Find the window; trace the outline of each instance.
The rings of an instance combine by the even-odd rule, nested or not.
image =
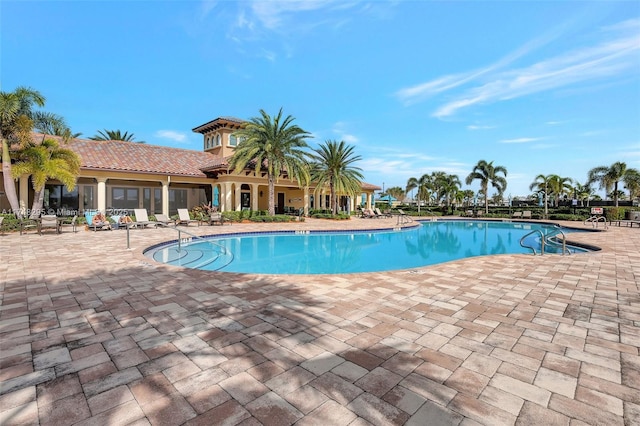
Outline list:
[[[221,145],[221,136],[218,134],[216,137],[216,144],[214,145],[219,146]]]
[[[114,187],[112,190],[112,207],[115,209],[135,209],[139,207],[139,192],[138,188],[123,188]]]
[[[229,146],[237,146],[238,142],[237,136],[231,135],[229,137]]]
[[[169,189],[169,206],[170,214],[176,214],[178,208],[188,208],[187,189]]]
[[[46,209],[61,210],[69,210],[67,209],[77,210],[79,202],[78,191],[77,186],[73,191],[69,191],[62,185],[45,185],[44,196],[44,203],[43,207]]]
[[[156,213],[162,213],[162,190],[159,188],[155,188],[154,191],[154,203],[153,212]]]
[[[210,137],[207,136],[205,139],[205,149],[209,148],[211,143],[211,141]]]
[[[151,212],[151,188],[143,188],[143,208],[144,208],[149,212]]]
[[[84,210],[93,209],[97,207],[95,202],[94,187],[95,186],[90,186],[86,185],[88,186],[83,186],[83,208]]]

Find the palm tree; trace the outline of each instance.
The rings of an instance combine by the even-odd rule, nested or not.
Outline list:
[[[548,212],[548,201],[549,189],[550,183],[554,175],[550,174],[551,175],[545,175],[541,174],[536,176],[535,180],[531,184],[529,188],[530,190],[534,190],[538,193],[544,193],[544,215],[546,219]]]
[[[70,128],[67,125],[63,117],[56,114],[39,111],[33,112],[33,126],[35,130],[45,135],[57,136],[62,138],[65,142],[70,139],[79,137],[82,133],[72,133]]]
[[[275,215],[275,183],[284,170],[290,178],[295,178],[300,185],[309,183],[308,153],[303,149],[308,148],[306,141],[310,134],[296,125],[292,124],[295,119],[290,115],[282,119],[282,107],[273,119],[263,110],[260,111],[261,116],[252,118],[244,127],[234,133],[241,141],[230,160],[229,165],[236,173],[240,173],[250,162],[255,168],[255,172],[259,173],[264,168],[267,174],[268,182],[268,209],[269,215]]]
[[[574,181],[570,178],[565,177],[561,177],[558,175],[551,175],[549,181],[549,185],[550,193],[554,195],[555,201],[554,203],[556,208],[559,206],[560,197],[564,194],[569,194],[572,189],[571,183]]]
[[[31,175],[33,187],[35,193],[30,218],[34,219],[38,217],[43,205],[44,195],[44,188],[48,179],[56,179],[63,183],[70,192],[75,188],[77,176],[80,170],[80,158],[73,150],[61,147],[56,140],[50,138],[46,138],[39,144],[33,144],[26,147],[18,153],[18,157],[16,163],[14,164],[12,172],[15,177],[25,174]]]
[[[443,174],[439,176],[438,181],[439,193],[440,197],[445,199],[445,206],[447,207],[451,205],[451,199],[454,198],[459,189],[461,184],[460,180],[458,176],[454,174]]]
[[[346,145],[344,141],[326,140],[324,144],[314,150],[315,154],[311,154],[314,162],[311,169],[311,179],[317,183],[316,191],[320,190],[324,185],[329,185],[332,211],[335,216],[338,212],[338,194],[343,194],[355,197],[361,190],[361,183],[364,178],[360,168],[354,167],[352,164],[362,159],[360,156],[354,154],[354,147]]]
[[[503,194],[507,187],[507,183],[506,179],[507,173],[507,169],[503,166],[494,166],[493,161],[489,162],[481,159],[476,165],[471,173],[467,176],[466,181],[467,185],[471,184],[475,179],[480,181],[481,190],[484,194],[485,206],[485,214],[488,214],[488,203],[489,199],[488,194],[488,186],[490,183],[492,187],[496,188],[499,194]],[[503,176],[498,175],[503,173]]]
[[[413,177],[408,179],[406,186],[406,191],[408,192],[412,190],[417,188],[417,195],[416,195],[418,207],[418,212],[420,214],[421,200],[429,200],[430,195],[430,191],[432,188],[432,182],[431,175],[425,174],[417,179]]]
[[[593,193],[593,189],[588,183],[583,185],[576,181],[574,189],[576,193],[577,199],[581,201],[581,206],[584,206],[584,201],[587,200],[587,206],[589,206],[589,200]]]
[[[628,169],[627,172],[623,178],[625,184],[625,188],[629,191],[629,199],[633,201],[636,197],[640,197],[640,172],[636,169]]]
[[[133,133],[129,133],[126,131],[122,134],[120,130],[109,130],[105,129],[104,131],[98,131],[98,133],[92,137],[88,138],[91,140],[100,141],[106,141],[111,140],[132,142],[145,143],[147,142],[143,141],[135,141],[135,137]]]
[[[618,207],[618,185],[620,181],[625,179],[628,172],[636,169],[627,169],[626,163],[622,162],[616,162],[609,166],[601,166],[591,169],[588,173],[588,184],[598,182],[601,189],[605,189],[607,193],[611,192],[611,188],[613,187],[613,195],[615,207]]]
[[[10,149],[10,145],[15,143],[20,147],[30,143],[31,137],[30,133],[33,127],[32,112],[33,105],[42,107],[45,103],[45,98],[37,91],[27,87],[17,87],[14,92],[0,92],[0,138],[2,142],[2,165],[4,186],[4,190],[12,210],[17,217],[21,219],[22,215],[19,203],[12,172]]]

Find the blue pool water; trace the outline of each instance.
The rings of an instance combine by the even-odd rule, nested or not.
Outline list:
[[[557,233],[557,227],[545,224],[478,221],[432,221],[411,229],[399,230],[355,232],[269,233],[241,234],[214,237],[183,242],[179,248],[176,242],[153,247],[144,254],[159,262],[196,269],[248,273],[271,274],[323,274],[371,272],[414,268],[476,256],[512,253],[532,253],[532,249],[520,246],[521,238],[534,230],[540,230],[545,236]],[[524,241],[540,252],[540,234],[534,233]],[[560,253],[563,249],[545,244],[545,253]],[[581,252],[586,250],[570,246],[571,252]],[[566,235],[576,230],[561,228]]]

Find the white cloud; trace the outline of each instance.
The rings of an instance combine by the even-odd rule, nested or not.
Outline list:
[[[467,126],[468,131],[469,130],[486,130],[495,128],[497,126],[481,125],[471,125]]]
[[[533,63],[529,66],[498,71],[540,46],[547,43],[559,35],[560,31],[553,32],[546,36],[528,43],[521,48],[483,69],[449,75],[397,91],[396,96],[405,104],[411,104],[440,93],[458,88],[463,89],[451,100],[438,107],[432,115],[439,118],[450,116],[463,109],[474,105],[492,103],[516,98],[589,81],[636,72],[638,51],[640,50],[640,20],[629,20],[606,29],[600,34],[608,37],[598,44],[584,47]],[[481,78],[485,81],[469,86],[469,84]]]
[[[160,138],[172,140],[180,143],[184,143],[187,142],[187,137],[188,136],[183,133],[175,131],[169,130],[158,130],[155,134],[154,136]]]
[[[500,143],[509,144],[513,144],[528,143],[536,141],[543,139],[541,138],[521,137],[523,138],[505,139],[499,141]]]

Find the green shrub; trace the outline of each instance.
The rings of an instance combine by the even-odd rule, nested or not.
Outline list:
[[[272,216],[264,215],[257,216],[253,216],[248,219],[253,222],[270,223],[276,223],[296,221],[297,217],[293,216],[283,215],[276,215]]]

